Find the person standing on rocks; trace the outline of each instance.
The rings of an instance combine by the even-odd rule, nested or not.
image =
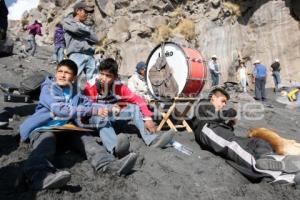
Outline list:
[[[31,56],[35,56],[34,55],[36,51],[37,44],[36,43],[36,35],[43,36],[42,33],[42,25],[40,21],[36,20],[35,19],[34,23],[25,27],[26,28],[24,29],[29,31],[27,41],[27,47],[25,48],[25,52],[26,54],[30,54]],[[31,50],[31,54],[30,52]]]
[[[241,59],[237,72],[237,79],[240,84],[242,87],[244,93],[248,92],[247,91],[247,69],[244,61],[242,60]]]
[[[271,66],[272,70],[272,74],[275,86],[274,91],[274,92],[278,92],[281,82],[280,73],[281,68],[280,67],[280,63],[278,58],[276,58],[272,64]]]
[[[236,136],[234,132],[234,126],[236,122],[237,112],[234,108],[224,109],[230,96],[223,87],[215,87],[210,92],[207,99],[201,99],[196,107],[195,116],[192,120],[188,122],[191,126],[194,132],[195,139],[201,148],[209,151],[226,159],[229,164],[252,181],[258,181],[264,178],[271,178],[274,182],[279,181],[283,181],[286,183],[295,183],[299,184],[300,172],[300,156],[282,156],[280,161],[275,159],[278,155],[275,154],[270,144],[264,140],[259,138],[251,138]]]
[[[87,16],[89,11],[87,10],[88,6],[84,2],[80,2],[75,4],[73,8],[73,15],[68,15],[63,21],[63,28],[65,32],[64,38],[66,42],[67,56],[77,64],[78,68],[78,75],[79,77],[84,70],[87,80],[91,80],[97,73],[96,62],[93,56],[94,54],[94,48],[91,46],[99,42],[95,32],[91,30],[90,27],[85,25],[84,23],[87,19]]]
[[[54,50],[53,59],[53,63],[58,63],[64,59],[65,40],[64,37],[64,31],[61,23],[57,23],[55,27],[54,40]]]
[[[211,76],[212,82],[212,86],[215,86],[219,84],[219,77],[221,73],[220,71],[220,67],[217,61],[217,57],[218,56],[214,55],[210,58],[212,59],[208,62],[209,69]]]
[[[254,66],[253,77],[255,81],[255,95],[254,99],[257,100],[265,101],[266,99],[266,92],[265,88],[267,76],[267,68],[262,64],[261,64],[259,60],[257,60],[254,62]]]
[[[56,150],[56,144],[63,144],[63,146],[81,153],[86,157],[94,169],[98,172],[108,172],[114,175],[128,175],[135,164],[137,157],[136,153],[131,153],[118,161],[101,146],[96,141],[94,137],[83,131],[76,133],[72,130],[56,133],[52,129],[54,127],[61,126],[74,122],[77,126],[84,118],[99,115],[103,116],[103,111],[105,108],[103,104],[92,104],[86,96],[77,93],[76,83],[77,66],[72,60],[66,59],[58,64],[56,69],[55,78],[48,77],[42,85],[39,102],[33,115],[29,117],[21,124],[20,129],[21,141],[25,142],[29,140],[33,148],[29,156],[24,165],[24,174],[32,189],[37,190],[59,188],[67,184],[70,179],[71,175],[68,171],[59,171],[53,166],[51,162],[54,158]]]

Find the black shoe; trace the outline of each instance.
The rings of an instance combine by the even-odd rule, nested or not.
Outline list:
[[[256,162],[256,167],[259,169],[277,171],[282,171],[288,173],[295,173],[299,171],[300,171],[300,156],[288,155],[289,156],[285,156],[285,157],[282,161],[278,161],[271,158],[266,158],[258,159]]]
[[[44,172],[38,172],[33,175],[31,180],[32,182],[31,188],[34,190],[53,189],[62,187],[67,184],[70,180],[71,178],[71,174],[67,171],[58,171],[54,173]]]
[[[115,148],[114,149],[114,153],[116,157],[121,158],[129,154],[130,143],[128,137],[124,134],[122,133],[117,136],[117,144]]]
[[[9,122],[9,116],[8,112],[4,111],[5,112],[1,112],[0,115],[0,128],[4,128],[8,126]]]
[[[137,154],[135,153],[131,153],[129,154],[123,158],[118,160],[113,161],[107,165],[102,168],[101,169],[102,172],[106,172],[118,175],[118,176],[125,175],[129,174],[132,170],[136,162],[137,158]]]
[[[172,130],[167,132],[162,133],[164,134],[159,135],[154,139],[150,145],[151,146],[157,148],[163,148],[167,146],[172,140],[174,135]]]

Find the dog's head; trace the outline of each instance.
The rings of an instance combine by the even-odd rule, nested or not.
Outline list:
[[[255,137],[261,133],[263,132],[264,133],[269,131],[271,131],[265,128],[260,128],[262,127],[258,128],[250,128],[247,133],[247,136],[250,137]]]

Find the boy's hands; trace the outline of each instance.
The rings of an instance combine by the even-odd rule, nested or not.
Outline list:
[[[150,120],[146,120],[144,124],[146,129],[151,133],[155,133],[156,132],[156,128],[152,119],[148,119]]]
[[[100,108],[99,110],[98,108],[98,112],[97,115],[103,118],[107,117],[109,112],[108,109],[109,108]]]

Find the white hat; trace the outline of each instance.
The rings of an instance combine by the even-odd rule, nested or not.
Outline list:
[[[217,58],[217,56],[216,55],[212,55],[211,58]]]
[[[254,60],[256,61],[252,64],[256,64],[260,63],[260,60]]]
[[[274,59],[275,62],[279,62],[279,59],[277,58]]]

